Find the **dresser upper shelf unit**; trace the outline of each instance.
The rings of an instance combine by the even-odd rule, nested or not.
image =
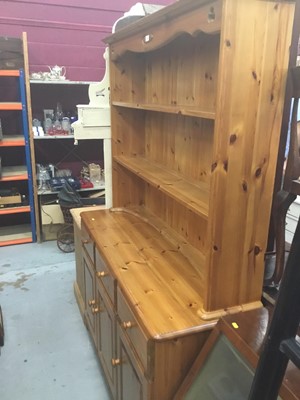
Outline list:
[[[197,1],[177,2],[117,32],[104,41],[110,46],[111,101],[112,109],[113,202],[114,207],[130,208],[141,205],[182,236],[204,256],[205,283],[202,291],[203,301],[202,318],[213,318],[231,308],[259,306],[262,287],[264,261],[282,116],[295,3],[259,1]]]

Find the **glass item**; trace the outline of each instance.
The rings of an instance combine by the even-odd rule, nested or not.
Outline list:
[[[242,355],[225,336],[221,333],[215,344],[208,356],[203,366],[199,371],[184,397],[184,400],[198,400],[202,398],[206,400],[247,400],[251,387],[254,375],[254,370]],[[278,400],[282,399],[278,396]]]
[[[94,184],[99,184],[101,181],[101,169],[100,165],[92,163],[90,164],[89,165],[89,177],[90,181]]]
[[[47,169],[43,166],[38,164],[37,167],[38,171],[37,176],[38,186],[38,190],[44,191],[45,190],[49,190],[49,185],[50,175]]]
[[[44,122],[44,125],[45,133],[49,133],[48,132],[52,127],[52,119],[50,118],[46,118]]]
[[[41,124],[40,120],[39,120],[36,118],[35,117],[32,121],[32,125],[35,127],[37,127],[41,126]]]
[[[62,129],[65,131],[70,132],[70,119],[67,117],[63,117],[62,120]]]
[[[63,116],[64,116],[61,103],[59,102],[58,101],[56,108],[56,110],[55,119],[59,121],[62,121]]]

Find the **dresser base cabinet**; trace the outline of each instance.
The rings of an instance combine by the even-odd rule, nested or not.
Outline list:
[[[199,321],[195,299],[190,296],[194,289],[189,279],[195,279],[194,271],[186,270],[188,276],[187,280],[182,279],[176,283],[171,270],[166,270],[160,278],[154,270],[142,271],[142,280],[126,275],[130,270],[130,261],[127,267],[121,260],[128,250],[129,241],[121,237],[126,232],[121,232],[115,243],[107,237],[107,243],[102,243],[99,225],[105,230],[112,221],[112,211],[106,210],[82,213],[82,248],[85,283],[85,311],[83,316],[92,337],[111,392],[114,399],[134,400],[158,399],[171,400],[206,340],[216,321]],[[112,246],[125,244],[121,259],[117,252],[106,248],[108,242]],[[190,300],[187,304],[182,303],[179,299],[183,286]],[[174,288],[167,290],[167,279],[174,281]],[[110,254],[114,256],[110,263],[107,258]],[[115,214],[123,217],[122,212]],[[135,266],[140,269],[140,263]],[[145,309],[145,315],[140,314]],[[136,217],[130,216],[137,222]]]

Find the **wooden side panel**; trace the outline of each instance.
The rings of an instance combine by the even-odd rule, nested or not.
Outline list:
[[[113,63],[110,64],[111,87],[111,93],[112,101],[117,101],[138,103],[144,101],[145,83],[145,59],[143,55],[130,53]]]
[[[184,105],[188,107],[196,106],[204,110],[214,112],[216,99],[218,57],[220,34],[210,35],[199,34],[195,38],[188,35],[182,35],[166,46],[154,52],[147,53],[146,64],[146,85],[145,102],[150,103],[168,105]]]
[[[196,118],[191,118],[161,113],[156,113],[152,112],[147,114],[146,127],[146,144],[145,149],[146,157],[151,161],[162,165],[169,169],[186,177],[189,181],[209,183],[212,157],[213,137],[213,133],[214,125],[213,121]]]
[[[144,120],[144,112],[135,110],[112,107],[111,114],[114,122],[112,128],[112,152],[113,156],[117,155],[136,156],[145,154],[145,138],[144,131],[145,133]]]
[[[151,399],[157,399],[172,400],[181,383],[190,369],[194,361],[204,344],[209,335],[210,330],[208,330],[197,334],[176,338],[175,339],[154,344],[154,363],[155,367],[154,372],[154,381],[152,387]]]
[[[145,204],[144,195],[145,197],[145,182],[118,164],[113,161],[113,207],[131,207],[143,205]]]
[[[264,254],[267,239],[274,178],[281,122],[294,11],[295,5],[291,3],[255,0],[224,0],[219,73],[222,78],[219,83],[217,102],[217,116],[215,130],[215,142],[212,169],[208,238],[208,250],[209,258],[205,301],[204,308],[209,311],[259,300],[262,288]]]
[[[113,156],[118,154],[132,156],[143,155],[145,143],[144,136],[144,112],[134,110],[112,107],[111,111],[113,123],[112,130],[112,152]],[[121,207],[144,204],[144,183],[138,178],[128,171],[113,162],[112,169],[113,207]]]
[[[188,210],[183,206],[154,188],[148,185],[147,186],[145,196],[145,206],[155,215],[161,219],[180,235],[190,244],[199,250],[204,253],[206,245],[207,221]],[[203,273],[202,268],[201,264],[201,273]]]

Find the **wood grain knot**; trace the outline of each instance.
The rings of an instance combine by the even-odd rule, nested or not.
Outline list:
[[[214,251],[218,251],[218,247],[215,245],[214,244],[213,249]]]
[[[274,95],[275,94],[271,93],[270,98],[270,99],[271,104],[274,100]]]
[[[229,140],[230,144],[231,144],[235,143],[237,139],[237,135],[235,134],[231,134]]]
[[[225,160],[223,163],[223,167],[226,172],[228,171],[228,160]]]
[[[254,254],[256,255],[260,254],[261,250],[259,246],[255,246],[254,249]]]
[[[147,289],[143,292],[145,292],[145,294],[150,294],[154,292],[154,290],[152,289]]]
[[[216,169],[217,165],[217,162],[214,162],[211,167],[211,172],[212,172]]]
[[[247,186],[247,182],[245,181],[242,182],[242,187],[244,192],[247,192],[248,187]]]
[[[252,71],[252,75],[255,80],[257,80],[257,75],[255,71]]]
[[[262,172],[261,168],[258,168],[255,172],[255,176],[256,178],[260,177]]]
[[[225,42],[226,46],[229,47],[231,46],[231,43],[229,39],[226,39]]]

